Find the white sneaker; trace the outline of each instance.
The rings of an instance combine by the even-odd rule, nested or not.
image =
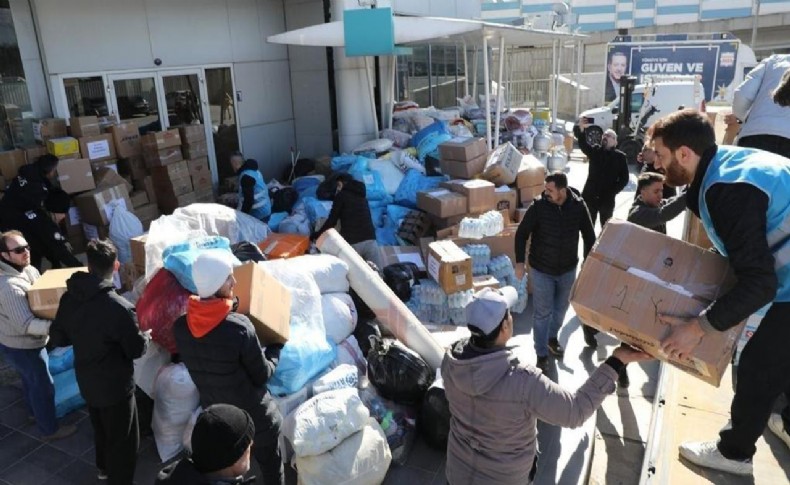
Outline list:
[[[790,435],[784,428],[784,423],[782,418],[780,414],[772,413],[769,419],[768,424],[769,429],[778,437],[790,448]]]
[[[746,461],[740,461],[728,459],[723,456],[718,449],[716,440],[708,442],[692,442],[684,443],[679,446],[679,451],[681,456],[692,463],[699,466],[718,470],[738,475],[751,475],[753,472],[753,465],[751,459]]]

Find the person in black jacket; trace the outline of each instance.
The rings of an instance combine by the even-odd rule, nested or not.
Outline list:
[[[316,239],[327,230],[336,226],[339,221],[341,225],[340,234],[366,261],[372,262],[381,269],[378,245],[376,241],[375,227],[373,223],[368,202],[366,198],[366,188],[363,182],[355,180],[350,174],[341,174],[337,179],[337,191],[328,217],[324,224],[315,234]]]
[[[87,245],[88,273],[76,272],[67,282],[67,290],[61,299],[55,319],[50,328],[51,344],[57,346],[74,345],[75,371],[80,391],[86,402],[94,432],[96,464],[101,478],[109,478],[109,484],[133,484],[139,440],[139,428],[134,394],[135,390],[133,361],[145,353],[149,340],[148,333],[140,333],[133,305],[115,292],[112,278],[119,265],[115,248],[110,241],[91,240]]]
[[[190,298],[185,315],[176,320],[173,329],[179,354],[199,392],[201,406],[205,408],[218,403],[232,404],[248,412],[253,420],[256,432],[252,451],[260,467],[264,482],[268,485],[284,483],[283,464],[278,445],[281,423],[281,416],[266,386],[276,367],[282,345],[276,344],[268,345],[264,353],[251,321],[245,316],[234,312],[233,289],[235,285],[232,254],[214,250],[201,253],[192,266],[192,277],[199,294]]]
[[[665,177],[659,173],[647,172],[638,176],[637,189],[637,197],[629,211],[627,220],[638,225],[666,234],[666,223],[681,214],[686,209],[686,193],[670,198],[663,198]]]
[[[578,256],[579,232],[584,242],[583,255],[587,256],[595,241],[595,234],[585,201],[575,189],[568,187],[567,176],[562,172],[554,172],[545,178],[545,192],[530,205],[516,232],[515,240],[516,276],[521,279],[526,269],[524,264],[527,241],[531,238],[529,257],[530,275],[533,286],[534,322],[534,338],[538,366],[545,370],[548,363],[548,352],[561,359],[564,354],[564,350],[557,337],[569,305],[570,292],[575,279]]]
[[[75,257],[53,218],[47,212],[53,213],[58,220],[62,220],[69,209],[70,202],[67,194],[60,189],[53,186],[51,180],[55,175],[59,159],[52,155],[43,155],[32,164],[20,167],[18,174],[13,180],[0,201],[0,224],[6,230],[20,230],[30,245],[31,253],[31,264],[41,272],[42,257],[46,257],[52,268],[83,266],[81,262]]]
[[[613,130],[605,130],[600,145],[590,145],[587,140],[586,131],[588,123],[583,117],[578,124],[574,126],[574,134],[582,151],[589,160],[589,167],[588,176],[581,195],[588,207],[593,227],[599,215],[601,229],[614,213],[616,195],[624,189],[629,179],[629,173],[626,156],[623,152],[617,149],[617,136]]]

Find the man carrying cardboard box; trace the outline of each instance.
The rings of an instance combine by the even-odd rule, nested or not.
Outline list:
[[[32,414],[41,433],[47,441],[59,439],[73,434],[77,429],[75,425],[65,425],[58,427],[54,402],[55,392],[52,378],[48,366],[48,356],[46,348],[51,321],[35,317],[31,311],[27,297],[27,291],[41,275],[31,264],[30,246],[21,233],[17,231],[10,231],[0,234],[0,349],[6,362],[12,365],[20,375],[23,386],[23,396],[28,412]]]
[[[690,184],[687,202],[689,209],[700,218],[710,239],[717,250],[728,258],[737,279],[736,285],[698,315],[663,316],[662,320],[673,327],[661,347],[669,356],[682,358],[693,351],[706,333],[727,331],[767,304],[772,303],[759,327],[743,350],[737,372],[737,386],[731,409],[731,424],[720,432],[718,441],[681,444],[680,455],[697,465],[742,475],[753,474],[752,458],[756,451],[755,443],[767,426],[790,447],[790,409],[786,408],[781,415],[771,413],[776,397],[790,389],[790,354],[787,350],[790,334],[790,229],[790,160],[772,153],[751,149],[716,145],[714,129],[705,115],[694,110],[682,110],[662,118],[651,129],[657,155],[655,168],[665,171],[668,185],[679,186]]]
[[[584,242],[584,257],[589,253],[595,241],[595,235],[586,204],[576,189],[568,187],[567,176],[562,172],[554,172],[546,177],[544,193],[527,210],[524,218],[519,225],[515,238],[516,277],[522,279],[525,272],[525,255],[527,241],[531,238],[529,259],[533,289],[534,317],[534,339],[538,367],[545,369],[548,364],[548,352],[561,359],[564,355],[564,350],[557,337],[570,303],[569,297],[575,279],[578,260],[579,232]]]
[[[252,323],[246,316],[234,312],[233,289],[236,283],[233,274],[233,258],[230,252],[206,251],[198,256],[192,267],[192,277],[199,294],[190,298],[185,315],[176,320],[173,330],[180,356],[200,393],[200,403],[203,408],[220,403],[232,404],[248,412],[252,417],[256,430],[252,453],[258,461],[264,484],[284,484],[284,472],[278,444],[282,418],[266,386],[278,363],[282,344],[271,344],[263,351]]]

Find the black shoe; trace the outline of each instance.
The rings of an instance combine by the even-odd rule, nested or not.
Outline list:
[[[555,337],[548,340],[548,348],[551,354],[560,359],[564,358],[564,349]]]
[[[588,327],[583,327],[583,332],[585,344],[592,349],[597,349],[597,342],[594,331],[591,329],[586,328]]]
[[[542,370],[544,374],[547,372],[548,366],[548,356],[538,356],[537,360],[536,367]]]
[[[617,383],[618,387],[625,389],[629,387],[630,385],[630,381],[629,377],[625,368],[623,368],[621,372],[620,372],[618,376]]]

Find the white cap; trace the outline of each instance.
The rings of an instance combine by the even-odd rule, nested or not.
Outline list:
[[[496,329],[505,317],[508,309],[513,307],[517,303],[518,295],[516,289],[511,286],[506,286],[499,289],[485,288],[474,294],[471,300],[465,308],[468,326],[473,326],[488,335]]]
[[[200,298],[210,298],[218,291],[227,280],[232,273],[234,267],[240,264],[237,258],[226,249],[207,249],[200,253],[192,265],[192,278]]]

